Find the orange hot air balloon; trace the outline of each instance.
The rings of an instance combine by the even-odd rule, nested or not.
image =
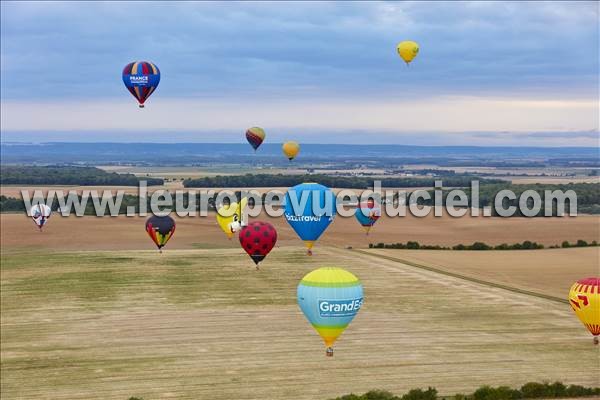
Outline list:
[[[577,281],[571,287],[569,295],[569,302],[573,310],[578,318],[586,327],[594,337],[594,344],[599,344],[600,326],[600,278],[596,277],[592,277]]]
[[[300,150],[300,146],[297,142],[293,141],[288,141],[283,144],[282,149],[284,154],[290,161],[294,159],[296,157]]]

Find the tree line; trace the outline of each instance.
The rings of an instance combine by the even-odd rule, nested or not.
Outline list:
[[[165,180],[157,178],[139,178],[132,174],[121,174],[113,172],[108,172],[98,168],[93,167],[75,166],[6,166],[1,166],[0,184],[5,185],[13,184],[28,185],[57,185],[104,186],[108,185],[119,186],[137,186],[141,180],[146,181],[148,186],[157,185],[163,185]]]
[[[490,245],[483,242],[475,242],[469,245],[462,244],[458,244],[450,247],[446,246],[421,244],[415,241],[409,241],[405,243],[370,243],[368,248],[377,249],[398,249],[421,250],[473,250],[477,251],[488,250],[527,250],[544,249],[545,245],[532,241],[526,240],[520,243],[509,244],[505,243],[497,245]],[[592,247],[599,245],[596,240],[589,242],[581,239],[574,243],[571,243],[567,241],[563,241],[560,245],[552,245],[548,248]]]
[[[231,188],[285,187],[291,187],[304,182],[316,182],[332,188],[363,189],[373,188],[374,177],[342,176],[315,174],[295,175],[273,174],[246,174],[229,176],[221,175],[184,180],[183,186],[189,188],[212,188],[216,187]],[[430,177],[424,178],[402,177],[383,177],[378,179],[383,187],[394,188],[433,187],[437,178]],[[443,185],[454,187],[469,187],[472,180],[476,179],[483,183],[500,183],[504,181],[496,179],[485,179],[470,175],[452,175],[443,177]]]
[[[413,389],[403,395],[395,395],[390,392],[382,390],[373,390],[361,395],[351,394],[338,397],[331,400],[504,400],[537,399],[572,398],[595,397],[600,395],[600,387],[586,387],[578,385],[571,385],[567,386],[560,382],[548,383],[529,382],[517,389],[515,389],[505,386],[494,387],[485,385],[479,388],[470,394],[457,394],[453,396],[449,396],[439,397],[436,389],[432,387],[425,389]]]
[[[557,381],[553,383],[545,382],[544,383],[532,382],[527,383],[517,389],[515,389],[505,386],[494,387],[487,385],[480,387],[470,394],[456,394],[452,396],[447,396],[439,397],[437,389],[430,387],[426,389],[413,389],[403,395],[395,395],[389,391],[381,390],[372,390],[361,395],[351,394],[341,396],[330,400],[509,400],[575,398],[594,397],[600,395],[600,387],[587,387],[579,385],[566,385],[561,382]],[[127,400],[144,400],[140,397],[132,396]]]
[[[504,198],[502,208],[517,207],[514,216],[523,216],[519,207],[519,198],[525,191],[532,190],[536,192],[540,197],[542,201],[542,206],[537,216],[544,216],[546,201],[546,190],[551,192],[558,191],[564,192],[571,191],[576,192],[578,213],[589,214],[600,214],[600,183],[579,183],[557,184],[511,184],[506,182],[490,184],[490,182],[480,182],[479,193],[479,202],[475,205],[481,208],[486,207],[490,207],[493,216],[499,216],[495,204],[495,200],[498,193],[503,190],[509,190],[515,194],[515,199]],[[467,196],[468,202],[468,206],[472,207],[471,188],[469,187],[463,190]],[[445,207],[450,189],[444,189],[442,195],[443,198],[442,203]],[[432,198],[431,200],[422,201],[424,205],[433,205],[433,194],[433,190],[428,190]],[[549,199],[552,203],[552,215],[556,217],[556,200]],[[530,209],[533,205],[533,200],[529,199],[526,204]],[[569,202],[567,199],[565,207],[565,213],[569,212]],[[447,186],[445,180],[443,185]]]

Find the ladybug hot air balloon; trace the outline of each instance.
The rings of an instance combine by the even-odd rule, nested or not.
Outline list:
[[[146,221],[146,230],[148,234],[153,241],[156,245],[160,252],[162,253],[162,249],[173,235],[176,227],[175,221],[169,216],[158,216],[154,215]]]
[[[256,268],[259,269],[259,264],[269,253],[275,245],[277,240],[277,233],[275,229],[271,224],[264,222],[257,221],[251,223],[240,230],[239,237],[240,243],[243,248],[256,264]]]
[[[249,128],[246,132],[246,138],[249,143],[253,148],[256,151],[261,144],[262,144],[264,140],[266,135],[263,129],[259,127],[251,127],[253,128]]]
[[[359,311],[363,303],[363,286],[357,277],[344,269],[332,267],[326,267],[315,270],[304,276],[297,288],[297,298],[298,304],[308,321],[322,338],[327,347],[326,356],[333,356],[333,344],[344,331]]]
[[[153,63],[144,61],[136,61],[126,65],[121,76],[126,87],[133,96],[137,99],[140,108],[143,108],[145,102],[156,89],[160,81],[160,71]]]
[[[379,205],[374,199],[370,199],[365,202],[361,202],[358,206],[355,211],[355,217],[361,225],[366,231],[367,236],[371,228],[380,217],[381,215],[381,210]]]
[[[585,279],[579,280],[572,285],[569,295],[569,302],[573,310],[578,318],[586,327],[594,337],[594,344],[599,344],[600,328],[600,277],[592,277]]]

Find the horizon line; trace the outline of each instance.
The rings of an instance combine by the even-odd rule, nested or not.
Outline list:
[[[383,146],[406,147],[446,148],[510,148],[533,149],[600,149],[600,142],[595,146],[562,146],[558,145],[538,146],[506,145],[437,145],[415,144],[380,143],[376,144],[372,143],[345,143],[333,142],[327,143],[301,142],[301,146],[309,145],[310,146],[332,146],[330,145],[341,146],[362,147],[366,146],[370,147]],[[102,144],[125,145],[155,144],[160,145],[197,145],[201,144],[206,145],[247,145],[247,143],[241,142],[160,142],[154,141],[150,142],[130,141],[117,142],[113,141],[47,141],[43,142],[21,141],[6,141],[0,140],[0,145],[36,145],[59,144],[80,144],[85,145]],[[263,146],[274,145],[279,146],[286,142],[274,142],[270,143],[263,143]]]

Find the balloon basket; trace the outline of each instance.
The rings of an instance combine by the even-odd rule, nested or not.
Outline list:
[[[333,349],[332,347],[328,347],[326,350],[326,356],[329,357],[333,357],[334,351],[333,353]]]
[[[143,104],[139,104],[139,108],[144,108],[144,105]]]
[[[594,345],[598,345],[600,342],[600,338],[598,336],[594,336],[593,341]]]
[[[307,250],[307,256],[312,256],[313,254],[312,250],[308,249],[310,250]]]

